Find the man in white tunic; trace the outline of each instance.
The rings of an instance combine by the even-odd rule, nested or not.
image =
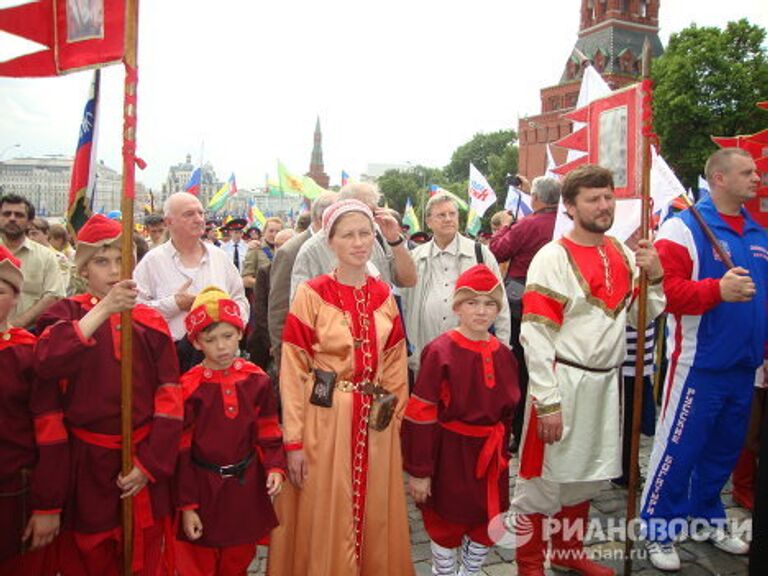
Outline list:
[[[530,374],[520,458],[520,468],[512,505],[518,540],[516,559],[520,576],[542,575],[546,546],[542,529],[546,517],[554,517],[550,557],[553,567],[573,570],[578,573],[597,576],[610,575],[613,571],[588,559],[582,550],[590,501],[601,489],[604,481],[621,474],[621,435],[620,370],[625,354],[625,325],[636,323],[639,268],[648,273],[648,322],[664,310],[665,300],[661,284],[663,270],[650,241],[640,241],[635,255],[617,239],[604,235],[613,223],[615,204],[611,171],[589,164],[570,172],[563,182],[562,199],[574,226],[565,236],[544,246],[534,258],[529,269],[523,303],[521,338]]]

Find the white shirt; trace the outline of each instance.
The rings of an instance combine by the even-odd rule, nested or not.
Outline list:
[[[230,262],[234,263],[235,245],[238,249],[238,263],[237,267],[238,271],[241,271],[244,263],[246,254],[248,251],[248,245],[245,241],[241,240],[236,243],[231,241],[224,243],[220,248],[228,255]]]
[[[453,298],[456,281],[461,273],[459,258],[458,233],[454,238],[444,249],[440,249],[436,243],[432,243],[429,259],[430,265],[430,273],[425,280],[427,283],[426,292],[430,296],[425,299],[421,317],[423,325],[424,345],[430,341],[458,325],[458,319],[453,310]]]
[[[209,243],[201,242],[205,252],[199,265],[195,268],[187,268],[182,264],[179,254],[172,241],[168,241],[147,253],[134,270],[134,276],[139,292],[138,301],[156,309],[166,319],[174,340],[180,340],[187,333],[183,322],[187,312],[178,308],[174,296],[189,279],[193,280],[186,292],[196,295],[205,288],[213,285],[225,290],[239,306],[243,322],[247,324],[249,317],[249,304],[245,296],[242,280],[232,261],[223,250]]]

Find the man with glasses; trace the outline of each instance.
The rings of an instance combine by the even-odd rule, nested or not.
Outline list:
[[[415,374],[418,370],[421,351],[430,341],[458,325],[458,319],[452,309],[453,296],[456,280],[464,271],[478,263],[486,264],[503,283],[496,259],[487,247],[459,234],[459,212],[455,200],[442,192],[431,197],[425,207],[426,225],[434,235],[430,241],[416,247],[411,253],[415,263],[418,280],[415,286],[402,290],[405,326],[409,341],[413,348],[408,365]],[[503,343],[509,342],[510,332],[510,316],[508,303],[505,298],[494,325],[495,335]]]

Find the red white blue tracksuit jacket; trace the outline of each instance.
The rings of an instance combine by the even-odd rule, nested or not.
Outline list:
[[[655,242],[665,271],[664,286],[668,304],[667,348],[668,370],[643,499],[642,518],[646,521],[650,540],[667,541],[679,533],[680,521],[670,534],[668,520],[698,518],[714,521],[725,519],[720,493],[736,462],[744,442],[757,369],[764,364],[768,302],[768,234],[742,209],[744,227],[741,236],[719,216],[711,197],[697,203],[697,208],[735,264],[748,270],[757,290],[755,297],[747,303],[728,303],[721,300],[718,280],[728,271],[690,211],[685,211],[665,222]]]

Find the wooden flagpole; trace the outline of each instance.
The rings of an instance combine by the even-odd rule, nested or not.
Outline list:
[[[122,260],[121,279],[128,279],[132,278],[134,263],[133,236],[134,222],[136,113],[138,26],[138,0],[126,0],[126,40],[124,61],[126,73],[124,88],[123,168],[123,191],[121,204],[122,220],[122,231],[121,246]],[[132,365],[133,354],[132,310],[121,312],[121,399],[122,473],[125,477],[133,468],[132,412],[133,400]],[[132,575],[133,539],[133,497],[122,499],[123,557],[123,575],[128,576]]]
[[[630,574],[632,570],[632,557],[633,539],[630,534],[633,522],[637,514],[637,490],[639,479],[639,452],[643,391],[643,380],[647,318],[647,300],[648,278],[645,272],[641,271],[639,279],[639,292],[637,300],[638,311],[637,318],[637,337],[633,394],[633,402],[628,490],[627,496],[624,568],[624,575]],[[641,181],[641,197],[642,207],[640,231],[642,239],[650,239],[650,205],[651,138],[652,124],[650,110],[651,101],[643,93],[643,103],[648,109],[643,108],[641,151],[642,158]],[[642,75],[644,83],[650,82],[651,47],[647,37],[643,46]]]

